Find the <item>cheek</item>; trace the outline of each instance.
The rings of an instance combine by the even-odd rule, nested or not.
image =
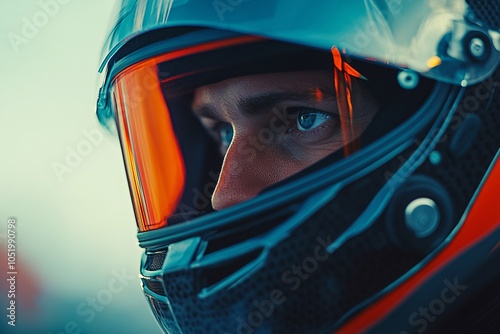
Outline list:
[[[274,175],[270,175],[271,179],[269,180],[268,185],[275,184],[282,181],[306,168],[307,166],[288,161],[287,162],[283,161],[279,162],[274,161],[273,164],[279,167],[274,170]]]
[[[329,155],[343,148],[343,141],[341,132],[332,134],[328,137],[319,141],[315,139],[309,141],[291,136],[283,143],[282,149],[283,155],[287,157],[291,161],[290,165],[297,166],[293,169],[298,169],[300,170],[310,166]]]
[[[266,187],[281,181],[298,172],[308,166],[308,162],[303,160],[299,161],[284,153],[280,148],[268,148],[258,153],[257,157],[253,163],[252,166],[257,173],[256,179],[264,180],[264,183]]]
[[[274,183],[281,181],[295,174],[312,165],[331,153],[332,149],[321,149],[313,150],[302,147],[295,146],[292,150],[293,154],[289,153],[282,148],[274,150],[269,150],[269,154],[264,155],[258,164],[269,166],[269,171],[273,171],[271,176]]]

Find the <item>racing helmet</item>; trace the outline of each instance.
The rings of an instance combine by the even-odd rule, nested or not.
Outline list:
[[[482,324],[491,330],[499,327],[500,229],[500,150],[500,70],[500,2],[483,0],[364,0],[342,1],[231,0],[123,0],[117,11],[114,26],[104,47],[101,66],[102,84],[98,94],[97,115],[101,123],[119,137],[138,230],[139,245],[144,249],[140,271],[143,292],[164,333],[420,333],[430,328],[436,331],[465,332]]]

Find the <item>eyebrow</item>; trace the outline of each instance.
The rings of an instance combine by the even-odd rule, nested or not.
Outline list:
[[[294,101],[315,100],[316,96],[314,92],[295,93],[281,92],[277,92],[275,93],[269,93],[239,100],[237,103],[238,109],[244,116],[249,117],[258,116],[268,112],[275,105],[285,101]],[[212,119],[219,119],[220,117],[217,111],[210,105],[204,104],[194,109],[193,111],[200,116]],[[334,97],[335,94],[327,93],[325,98],[329,98]]]

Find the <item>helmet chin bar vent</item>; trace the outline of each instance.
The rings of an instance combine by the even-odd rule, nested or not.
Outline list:
[[[236,256],[225,261],[214,261],[211,265],[201,268],[199,273],[201,280],[199,287],[199,294],[200,298],[212,294],[213,290],[217,290],[230,287],[230,284],[226,284],[227,279],[231,276],[240,274],[242,278],[245,276],[246,269],[257,268],[260,262],[259,258],[263,252],[263,248],[258,248],[243,254]],[[166,295],[162,282],[154,279],[150,277],[143,277],[142,281],[145,287],[152,292],[158,295],[165,297]],[[165,259],[166,251],[163,251],[151,256],[154,258],[161,258]],[[161,268],[158,268],[158,275],[162,274]]]
[[[205,236],[206,244],[203,255],[207,255],[228,247],[238,244],[243,241],[262,235],[271,230],[292,215],[298,209],[299,205],[297,204],[293,204],[279,209],[278,207],[274,212],[273,211],[262,216],[266,218],[257,218],[253,217],[247,221],[241,221],[238,225],[219,230],[214,233]]]
[[[149,271],[153,271],[160,270],[163,266],[166,257],[167,251],[165,250],[166,251],[162,251],[150,253],[147,254],[145,269]]]
[[[200,271],[200,276],[201,280],[200,284],[199,297],[202,298],[208,296],[221,289],[227,289],[231,287],[232,282],[236,283],[241,279],[247,278],[247,273],[250,273],[259,268],[263,263],[265,259],[263,248],[259,248],[250,251],[250,252],[231,258],[223,262],[214,262],[213,265],[204,267]],[[239,279],[234,279],[235,277],[239,277]]]
[[[146,288],[152,292],[156,294],[161,296],[166,297],[166,292],[165,294],[164,288],[162,282],[146,279],[143,279],[143,283]]]
[[[212,291],[227,287],[226,279],[245,275],[245,267],[251,267],[253,262],[258,267],[257,261],[263,252],[262,248],[255,247],[247,249],[231,257],[220,258],[217,253],[245,241],[266,233],[270,231],[295,212],[299,205],[289,205],[271,214],[263,215],[264,218],[240,222],[237,226],[228,227],[206,235],[202,238],[194,238],[170,244],[165,250],[155,251],[147,251],[143,258],[144,263],[143,268],[147,272],[143,280],[145,287],[157,295],[165,296],[161,281],[157,281],[152,277],[157,277],[169,272],[191,267],[194,261],[204,259],[196,265],[200,276],[200,298]],[[176,254],[183,253],[182,261],[178,261]],[[191,256],[184,256],[189,252]]]

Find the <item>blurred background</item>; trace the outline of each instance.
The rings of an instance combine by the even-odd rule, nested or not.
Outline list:
[[[0,333],[160,333],[140,288],[138,273],[141,250],[137,244],[135,225],[118,140],[100,127],[95,116],[95,105],[98,82],[97,70],[102,45],[111,27],[111,17],[117,1],[87,0],[25,0],[0,2],[0,275]],[[15,327],[8,325],[9,288],[7,258],[8,220],[12,216],[15,220],[16,264]]]

